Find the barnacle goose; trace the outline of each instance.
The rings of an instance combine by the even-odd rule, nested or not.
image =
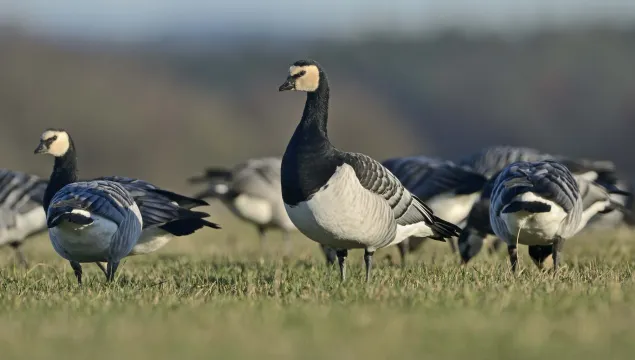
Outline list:
[[[560,254],[564,241],[579,232],[594,215],[623,207],[611,200],[607,189],[580,176],[577,181],[567,167],[557,161],[543,161],[539,162],[517,162],[506,167],[497,177],[493,187],[489,214],[492,228],[496,235],[507,244],[512,268],[515,272],[517,265],[517,243],[529,245],[531,258],[539,265],[551,254],[553,261],[554,271],[557,271],[560,263]],[[621,192],[614,187],[616,193]]]
[[[108,281],[113,280],[121,259],[128,255],[139,238],[142,230],[142,219],[138,206],[128,191],[121,185],[115,182],[103,180],[77,182],[77,175],[75,151],[72,140],[65,131],[49,129],[42,134],[39,146],[35,149],[35,154],[49,154],[55,156],[55,165],[44,195],[43,207],[47,213],[47,226],[53,247],[58,254],[69,261],[79,284],[83,283],[81,262],[107,262],[106,276]]]
[[[540,153],[536,150],[525,148],[503,147],[499,146],[486,149],[471,158],[476,163],[475,167],[483,173],[493,174],[483,188],[480,198],[474,204],[468,216],[465,226],[458,239],[459,253],[464,264],[468,262],[479,253],[485,241],[492,242],[493,249],[497,249],[501,245],[501,240],[495,237],[489,219],[490,203],[493,186],[497,176],[502,170],[501,165],[508,161],[531,161],[553,160],[557,159],[571,171],[577,179],[584,179],[590,181],[595,181],[613,189],[616,180],[614,164],[609,161],[602,161],[582,159],[569,159],[563,156],[556,156]],[[611,197],[623,197],[619,194],[611,194]],[[606,215],[596,215],[594,219],[602,217]],[[491,165],[491,170],[486,166],[487,162]],[[497,172],[492,171],[500,168]]]
[[[441,240],[458,235],[460,228],[435,216],[432,210],[404,187],[394,175],[377,161],[363,154],[339,151],[331,143],[327,134],[327,125],[329,98],[329,85],[325,71],[314,60],[299,60],[291,66],[286,81],[279,87],[279,91],[294,90],[308,92],[303,115],[284,153],[281,170],[282,196],[289,216],[298,229],[308,237],[319,243],[336,249],[341,279],[345,281],[348,249],[365,248],[366,281],[370,280],[372,256],[377,249],[398,243],[410,236],[429,237]]]
[[[487,180],[485,176],[473,171],[465,166],[459,166],[449,161],[443,161],[438,159],[419,156],[409,156],[411,157],[395,158],[384,161],[383,165],[394,174],[409,191],[423,201],[441,218],[462,227],[473,205],[478,199],[482,188]],[[408,252],[414,251],[424,242],[424,238],[411,237],[398,244],[403,266]],[[452,239],[449,241],[454,251],[454,243]]]
[[[261,251],[264,247],[265,232],[269,229],[281,229],[287,252],[290,245],[289,238],[289,232],[297,230],[286,211],[282,199],[280,176],[281,158],[271,157],[252,159],[237,165],[231,169],[219,168],[208,168],[203,175],[190,178],[189,182],[194,184],[207,183],[209,187],[194,197],[199,198],[216,198],[220,200],[238,217],[256,226],[260,237]]]
[[[204,201],[190,198],[158,188],[151,184],[141,180],[115,176],[95,179],[87,183],[100,182],[108,184],[116,184],[115,188],[127,194],[138,209],[142,222],[142,231],[133,244],[131,248],[124,256],[150,253],[162,247],[174,236],[181,236],[188,235],[204,227],[219,228],[217,224],[204,220],[210,214],[190,210],[196,206],[208,205]],[[54,195],[67,184],[75,182],[77,178],[77,166],[76,151],[71,136],[65,131],[52,129],[44,132],[35,153],[52,154],[55,158],[55,167],[44,197],[44,208],[49,209],[49,203]],[[81,282],[81,267],[76,262],[71,263],[79,282]],[[100,265],[101,260],[96,260],[97,265],[102,269],[108,278],[112,279],[113,273],[109,272]]]
[[[29,265],[20,247],[25,239],[34,235],[47,231],[45,212],[41,209],[47,182],[36,176],[6,169],[0,169],[0,246],[8,245],[13,248],[19,261],[25,268]]]

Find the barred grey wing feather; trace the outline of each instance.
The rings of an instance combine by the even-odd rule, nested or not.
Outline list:
[[[119,225],[117,230],[113,236],[111,245],[109,252],[110,259],[117,260],[121,259],[128,255],[136,244],[141,234],[142,228],[142,224],[134,213],[128,209],[126,215],[123,220]]]
[[[344,153],[344,162],[352,167],[361,185],[367,190],[383,198],[393,210],[395,219],[399,225],[407,225],[422,221],[428,224],[434,224],[433,211],[419,200],[417,206],[412,207],[414,198],[391,172],[375,160],[365,155],[357,153]]]
[[[90,182],[79,182],[67,185],[56,193],[52,200],[48,210],[47,218],[54,218],[59,214],[69,212],[76,208],[82,209],[94,214],[104,217],[114,222],[118,225],[122,223],[127,214],[128,210],[134,203],[133,199],[123,186],[115,182],[101,181],[94,181]],[[65,205],[65,202],[72,202],[72,204]]]

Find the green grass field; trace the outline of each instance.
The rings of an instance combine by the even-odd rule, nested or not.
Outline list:
[[[10,248],[0,249],[0,359],[211,359],[424,359],[534,359],[557,356],[561,359],[632,359],[635,353],[635,236],[627,231],[583,236],[565,244],[565,266],[556,277],[535,269],[524,249],[519,275],[511,276],[504,252],[496,256],[480,255],[469,267],[460,267],[444,244],[428,242],[405,269],[399,268],[396,248],[377,252],[374,278],[369,286],[364,285],[360,251],[351,252],[350,280],[340,285],[336,269],[327,269],[315,244],[298,235],[294,239],[293,254],[287,263],[279,258],[283,248],[278,233],[270,233],[266,253],[260,258],[255,233],[233,225],[222,231],[209,231],[174,241],[154,256],[128,258],[120,269],[117,283],[107,285],[95,265],[85,264],[85,286],[78,289],[70,268],[52,250],[47,238],[34,239],[25,247],[32,264],[28,271],[15,266]],[[239,237],[227,236],[233,230],[242,232]]]

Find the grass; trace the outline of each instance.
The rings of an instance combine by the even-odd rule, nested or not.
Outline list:
[[[226,235],[229,231],[204,233],[175,241],[155,255],[127,259],[115,284],[106,284],[95,265],[85,264],[86,281],[83,288],[77,288],[70,268],[54,254],[45,236],[26,245],[27,256],[34,262],[27,271],[15,266],[10,249],[0,250],[0,359],[173,359],[177,358],[262,359],[376,359],[467,358],[471,360],[504,358],[533,359],[556,355],[561,359],[630,359],[635,351],[635,243],[630,232],[588,235],[565,244],[565,267],[556,277],[535,268],[522,248],[521,273],[511,276],[505,254],[477,257],[470,266],[461,268],[443,243],[427,243],[404,270],[392,262],[398,261],[396,249],[387,249],[377,253],[374,277],[369,287],[362,282],[361,252],[351,252],[350,280],[340,285],[335,269],[327,269],[315,244],[296,235],[292,255],[287,263],[280,260],[281,242],[274,232],[269,238],[264,259],[260,259],[254,232],[240,230],[240,239]]]

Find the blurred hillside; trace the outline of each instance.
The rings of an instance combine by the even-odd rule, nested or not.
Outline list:
[[[289,63],[309,56],[320,61],[328,71],[333,89],[329,131],[335,145],[344,149],[365,152],[379,159],[419,153],[454,158],[491,144],[509,144],[533,146],[549,152],[615,160],[630,177],[635,177],[635,160],[631,155],[630,139],[635,129],[635,31],[625,32],[598,29],[542,34],[512,40],[493,37],[470,37],[450,32],[433,37],[382,38],[360,41],[269,42],[241,41],[239,46],[216,38],[181,47],[171,41],[126,45],[57,42],[23,35],[15,31],[0,31],[0,166],[48,175],[52,160],[31,155],[40,134],[47,127],[66,127],[75,137],[83,177],[111,174],[136,176],[178,189],[186,189],[183,179],[207,164],[229,164],[255,156],[282,154],[302,112],[303,94],[278,94],[277,87],[285,78]]]

